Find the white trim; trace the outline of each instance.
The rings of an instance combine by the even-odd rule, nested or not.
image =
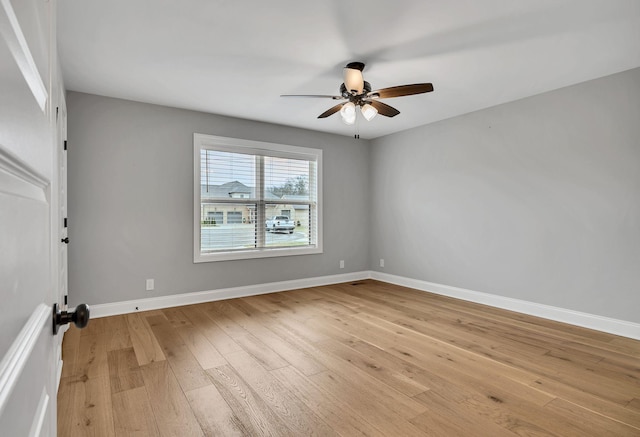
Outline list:
[[[46,189],[48,185],[48,181],[35,170],[0,145],[0,191],[8,194],[35,200],[46,202]]]
[[[25,38],[10,0],[0,0],[0,32],[14,58],[17,65],[42,111],[45,111],[48,93]]]
[[[312,148],[276,143],[248,140],[236,138],[216,136],[205,134],[194,133],[194,143],[204,148],[213,148],[216,150],[222,150],[234,153],[237,152],[239,147],[242,149],[243,153],[268,156],[275,156],[283,158],[290,158],[299,159],[303,158],[311,160],[315,160],[321,150]]]
[[[47,407],[50,399],[45,387],[42,392],[40,400],[32,424],[31,429],[29,433],[29,437],[37,437],[41,435],[42,430],[47,411]]]
[[[440,284],[373,271],[361,271],[357,272],[335,275],[230,288],[172,295],[159,297],[96,305],[91,305],[91,317],[96,318],[142,311],[228,299],[319,286],[369,279],[373,279],[419,290],[517,312],[582,327],[640,340],[640,324],[522,300],[516,299]]]
[[[371,271],[371,278],[376,280],[455,298],[530,315],[622,336],[640,340],[640,324],[571,310],[522,300],[501,296],[435,283],[388,274],[375,271]]]
[[[194,133],[193,175],[194,179],[193,222],[193,263],[199,263],[248,259],[319,254],[323,253],[322,196],[322,167],[323,153],[322,149],[318,149],[282,144],[264,142]],[[315,210],[315,231],[312,231],[312,244],[308,246],[274,247],[260,247],[243,250],[217,251],[206,253],[201,252],[201,154],[202,149],[209,150],[224,151],[234,153],[243,153],[260,156],[300,159],[305,159],[315,164],[315,173],[309,177],[309,183],[315,175],[315,192],[311,192],[309,202],[303,202]],[[254,203],[259,211],[265,210],[259,205],[264,205],[265,199],[259,194],[257,199],[248,199],[254,201],[232,200],[225,199],[224,203],[228,202],[241,204]],[[261,184],[265,181],[261,175],[256,182],[257,193],[264,192]],[[260,229],[258,239],[260,243],[264,243],[263,239],[265,230]],[[264,224],[262,214],[258,213],[257,221]],[[273,203],[291,204],[278,201]],[[262,172],[261,165],[257,172]]]
[[[0,412],[1,414],[27,362],[43,328],[51,323],[51,308],[41,302],[36,308],[12,344],[0,363]]]
[[[91,305],[91,318],[97,318],[128,313],[172,307],[256,295],[341,283],[366,279],[370,277],[370,271],[358,272],[277,282],[230,288],[180,294],[104,304]]]
[[[197,253],[194,253],[194,263],[200,263],[237,260],[278,257],[322,254],[322,248],[317,246],[283,247],[268,248],[268,247],[234,251],[204,253],[200,253],[199,240],[198,243],[193,243]]]

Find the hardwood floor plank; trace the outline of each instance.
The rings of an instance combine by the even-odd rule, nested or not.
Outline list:
[[[133,389],[112,393],[112,398],[113,410],[115,433],[116,437],[153,437],[161,435],[157,427],[147,393],[146,388],[142,386]]]
[[[306,317],[302,322],[293,317],[288,313],[281,313],[277,317],[271,316],[273,323],[270,324],[270,328],[275,332],[278,327],[283,328],[277,332],[284,332],[284,334],[278,334],[282,337],[287,337],[287,333],[295,333],[295,334],[305,338],[312,343],[329,339],[330,337],[324,334],[323,332],[316,330],[310,328],[307,323],[309,317]]]
[[[257,295],[255,296],[249,296],[238,299],[257,311],[263,314],[278,313],[280,310],[280,306],[273,304],[268,300],[263,298],[266,295]]]
[[[585,432],[595,436],[614,435],[620,437],[628,437],[640,435],[640,428],[631,426],[601,415],[594,414],[590,411],[582,407],[563,399],[557,398],[545,406],[545,410],[550,410],[552,414],[560,416],[557,420],[563,420],[570,417],[570,422],[580,423],[582,429],[586,430]]]
[[[326,369],[326,368],[303,352],[295,347],[285,339],[273,332],[269,327],[271,325],[270,318],[258,316],[250,317],[244,317],[236,315],[235,320],[241,319],[239,322],[243,328],[249,332],[281,357],[288,363],[294,366],[304,374],[309,375],[317,373]],[[230,304],[235,306],[235,301]]]
[[[217,325],[205,312],[205,306],[201,305],[202,306],[188,306],[183,308],[183,311],[192,323],[222,355],[240,351],[243,349]]]
[[[347,342],[348,346],[362,354],[362,355],[384,367],[390,368],[426,388],[428,392],[446,393],[447,398],[455,402],[459,402],[469,397],[471,390],[465,387],[457,381],[453,382],[440,376],[426,365],[424,367],[418,366],[395,355],[391,354],[368,343],[359,340]],[[414,400],[420,397],[414,396]]]
[[[169,321],[165,318],[161,316],[153,316],[147,318],[153,333],[158,342],[161,346],[175,376],[183,390],[188,391],[211,384],[206,374]]]
[[[75,374],[76,365],[78,358],[81,330],[72,325],[67,330],[64,335],[64,340],[62,346],[62,359],[63,361],[62,378],[72,376]]]
[[[204,435],[200,426],[180,386],[167,361],[159,361],[142,366],[141,369],[148,397],[160,435],[174,437],[181,436],[195,437]]]
[[[179,328],[179,327],[191,325],[191,321],[186,315],[181,307],[175,307],[171,308],[166,308],[161,310],[164,315],[172,326],[175,328]]]
[[[473,430],[473,435],[497,437],[514,437],[516,434],[492,421],[482,417],[468,415],[461,404],[452,399],[448,396],[429,390],[414,397],[428,407],[428,411],[408,420],[428,436],[462,436],[469,435],[469,430]]]
[[[66,376],[61,378],[57,395],[57,434],[61,436],[71,436],[73,428],[74,428],[76,412],[75,397],[75,384],[70,382],[75,381],[75,378]]]
[[[80,331],[80,336],[95,336],[102,333],[106,332],[111,329],[110,326],[112,319],[111,317],[104,317],[100,318],[91,318],[87,326]],[[120,316],[112,316],[116,318]]]
[[[498,424],[518,434],[523,435],[557,436],[561,437],[570,436],[591,436],[595,437],[602,435],[591,429],[584,422],[567,420],[567,416],[563,415],[552,409],[536,406],[526,402],[527,400],[482,398],[475,397],[461,402],[467,408],[464,414],[475,415],[492,419]]]
[[[323,390],[292,367],[284,367],[270,372],[291,392],[329,425],[334,430],[344,436],[385,436],[383,432],[373,427],[369,421],[360,416],[359,412],[340,399],[341,398]]]
[[[84,375],[88,378],[94,378],[103,376],[108,377],[107,348],[110,340],[107,332],[87,335],[81,335],[78,348],[78,354],[75,369],[72,376],[80,376]]]
[[[107,437],[115,435],[111,397],[111,393],[108,375],[88,378],[84,375],[80,377],[69,377],[61,380],[61,386],[66,385],[62,392],[71,396],[71,403],[60,403],[58,419],[62,419],[59,427],[66,433],[62,435],[73,437],[78,436],[103,436]]]
[[[132,342],[129,331],[126,315],[121,315],[119,316],[113,316],[113,321],[112,319],[104,333],[108,333],[108,341],[106,347],[107,352],[114,350],[123,349],[132,347]]]
[[[227,363],[224,357],[217,350],[197,328],[190,324],[175,329],[200,365],[202,369],[206,369],[223,365]]]
[[[573,402],[597,413],[631,425],[640,429],[640,411],[634,411],[619,404],[577,388],[573,387],[562,382],[547,378],[541,377],[532,384],[538,388],[547,392],[552,393],[559,397]]]
[[[415,333],[407,329],[366,314],[357,314],[353,318],[367,323],[363,326],[352,324],[351,328],[357,332],[359,336],[365,336],[370,339],[373,332],[387,343],[405,345],[416,354],[426,355],[426,359],[438,361],[448,367],[454,367],[463,373],[473,376],[477,368],[488,374],[506,375],[515,380],[527,384],[535,380],[535,374],[500,362],[450,344],[438,338]]]
[[[203,308],[206,315],[212,320],[231,338],[235,339],[249,334],[237,321],[232,318],[227,316],[229,309],[229,303],[222,301],[218,301],[216,302],[211,302],[203,305]]]
[[[245,352],[240,352],[226,356],[229,362],[236,371],[295,434],[307,436],[321,436],[334,434],[330,428],[320,419],[316,416],[314,412],[296,398],[274,377],[269,373],[249,354]]]
[[[242,422],[231,409],[227,403],[214,385],[210,385],[201,388],[192,390],[186,393],[187,398],[192,409],[203,431],[206,436],[227,436],[231,437],[236,436],[245,436],[250,435],[250,429],[247,429]]]
[[[324,389],[333,393],[340,393],[340,396],[346,403],[359,406],[358,411],[363,418],[387,435],[417,436],[422,433],[407,420],[416,415],[416,411],[408,411],[398,406],[395,402],[395,398],[386,398],[373,393],[368,389],[372,387],[363,388],[360,384],[354,383],[331,371],[327,371],[307,377],[313,382]],[[412,401],[419,405],[419,414],[426,411],[426,407],[412,399]]]
[[[143,381],[133,348],[128,348],[108,352],[108,362],[110,382],[111,392],[116,393],[127,390],[129,390],[144,386],[144,381]]]
[[[313,345],[298,341],[298,344],[310,355],[327,368],[331,372],[360,387],[368,390],[369,394],[374,398],[380,398],[381,404],[388,403],[391,410],[395,410],[402,414],[413,415],[418,414],[424,410],[423,406],[389,386],[382,384],[374,378],[346,361],[330,353],[330,349],[321,342],[313,344]],[[315,375],[311,375],[309,379],[313,380],[316,375],[326,375],[326,372],[321,372]],[[394,401],[389,403],[389,399]]]
[[[207,370],[218,391],[224,398],[237,417],[241,420],[245,428],[249,429],[249,435],[282,436],[293,436],[297,435],[291,430],[285,424],[235,371],[231,366],[227,365]]]
[[[166,359],[162,350],[146,321],[146,317],[138,313],[126,314],[127,323],[132,344],[139,365],[144,365],[149,363]]]
[[[429,389],[427,387],[406,376],[401,372],[392,367],[385,366],[377,357],[372,359],[349,347],[335,340],[328,340],[321,343],[321,346],[326,350],[383,383],[410,397]]]
[[[253,355],[266,369],[271,370],[288,366],[289,364],[286,360],[254,336],[250,334],[244,336],[235,338],[236,342],[241,345],[243,349]]]

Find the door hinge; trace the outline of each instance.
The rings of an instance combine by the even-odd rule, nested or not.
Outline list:
[[[56,107],[56,120],[58,120],[59,112],[59,107]]]
[[[65,216],[64,221],[64,228],[67,228],[68,226],[68,220]]]
[[[63,150],[66,151],[67,151],[67,140],[64,140]]]
[[[68,303],[68,295],[65,295],[64,298],[64,305],[67,305]]]

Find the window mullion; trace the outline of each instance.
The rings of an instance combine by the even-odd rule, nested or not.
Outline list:
[[[264,187],[265,183],[264,170],[264,157],[260,155],[256,155],[256,190],[257,206],[256,204],[257,219],[255,224],[256,240],[256,247],[261,248],[265,247],[265,233],[266,211],[266,205],[264,197]]]

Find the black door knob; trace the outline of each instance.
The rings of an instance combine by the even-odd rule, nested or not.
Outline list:
[[[63,238],[65,239],[61,239],[61,242],[68,244],[69,242],[69,238],[67,237]]]
[[[84,304],[78,305],[73,312],[63,311],[59,311],[57,303],[54,303],[53,308],[53,334],[56,335],[60,326],[73,322],[79,329],[86,327],[90,318],[90,309],[88,305]]]

